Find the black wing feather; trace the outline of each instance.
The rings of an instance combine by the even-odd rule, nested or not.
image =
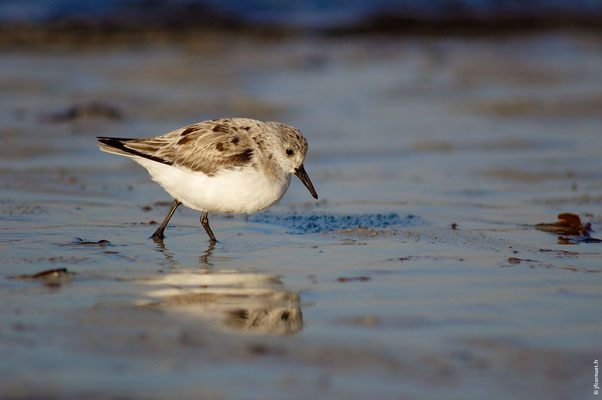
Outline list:
[[[126,147],[125,144],[129,141],[136,140],[134,139],[125,138],[105,137],[97,137],[98,141],[106,145],[120,150],[127,153],[137,156],[145,158],[168,165],[172,165],[173,163],[162,158],[140,152],[136,150]]]

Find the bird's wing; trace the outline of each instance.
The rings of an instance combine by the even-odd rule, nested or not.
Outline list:
[[[138,139],[111,138],[103,137],[97,138],[101,143],[101,150],[116,154],[141,157],[169,165],[181,166],[185,168],[211,176],[223,169],[232,169],[250,164],[253,154],[253,142],[249,136],[247,127],[233,122],[229,119],[206,121],[181,128],[162,136]]]

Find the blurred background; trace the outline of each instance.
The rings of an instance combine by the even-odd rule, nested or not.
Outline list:
[[[600,358],[602,175],[602,0],[261,1],[184,1],[139,0],[75,1],[0,0],[0,397],[10,399],[148,398],[224,398],[459,399],[592,398],[593,359]],[[252,216],[212,215],[212,227],[220,242],[210,247],[199,223],[199,213],[180,207],[160,244],[147,239],[168,211],[171,198],[133,161],[99,152],[95,136],[144,137],[160,135],[191,123],[221,117],[246,117],[284,122],[301,129],[310,144],[305,166],[321,198],[316,203],[296,179],[279,205]]]
[[[380,0],[369,2],[350,0],[313,1],[305,0],[294,0],[286,2],[263,0],[234,1],[228,0],[178,0],[172,1],[150,0],[120,0],[94,1],[60,0],[56,1],[30,0],[19,1],[3,0],[1,6],[3,23],[28,23],[45,26],[69,25],[147,29],[167,28],[174,29],[206,29],[219,27],[230,28],[284,28],[321,32],[384,31],[441,30],[445,26],[467,31],[476,27],[487,30],[517,28],[522,29],[572,27],[600,27],[600,2],[596,0],[532,0],[524,1],[502,0]]]

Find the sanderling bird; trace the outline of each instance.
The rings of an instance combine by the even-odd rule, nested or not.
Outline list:
[[[101,151],[129,157],[148,170],[152,179],[163,187],[174,199],[170,211],[163,222],[151,237],[159,240],[164,238],[164,231],[170,219],[180,204],[202,212],[200,221],[212,242],[217,242],[208,222],[208,212],[222,213],[249,214],[266,209],[280,200],[290,185],[291,174],[295,174],[303,183],[314,198],[319,199],[303,164],[307,149],[307,141],[298,129],[278,122],[265,122],[244,118],[228,118],[201,122],[187,126],[161,136],[136,139],[105,137],[98,137]]]

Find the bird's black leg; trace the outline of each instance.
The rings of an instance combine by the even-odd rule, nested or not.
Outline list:
[[[200,217],[200,221],[202,225],[207,233],[212,243],[217,242],[217,241],[209,225],[208,218],[208,211],[204,211]]]
[[[163,222],[160,226],[153,234],[151,237],[154,240],[162,240],[164,237],[164,231],[169,221],[173,215],[178,206],[182,203],[176,199],[175,199],[168,214]]]

